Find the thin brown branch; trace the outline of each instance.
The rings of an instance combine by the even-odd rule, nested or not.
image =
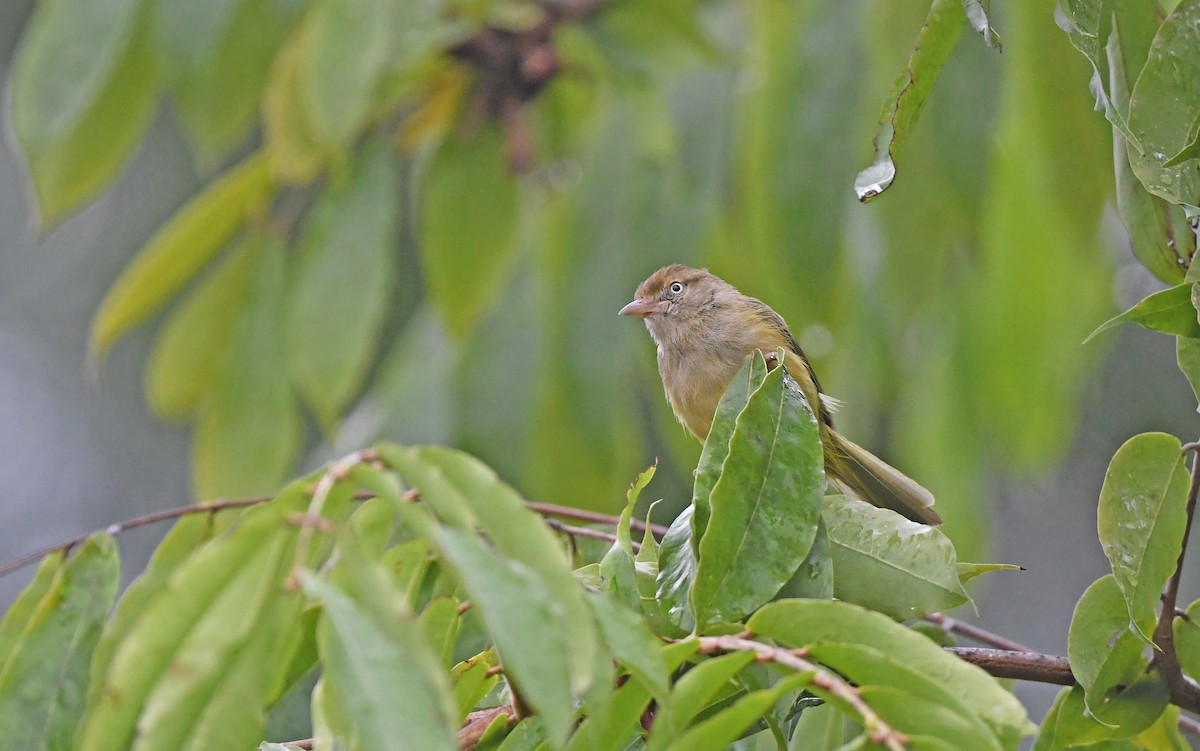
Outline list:
[[[1192,443],[1183,447],[1184,453],[1193,453],[1191,480],[1186,502],[1186,521],[1175,569],[1166,586],[1162,598],[1160,615],[1153,637],[1155,645],[1158,649],[1152,663],[1166,681],[1170,689],[1172,703],[1194,712],[1200,710],[1200,686],[1184,675],[1175,650],[1174,637],[1174,621],[1176,616],[1178,593],[1188,539],[1194,516],[1198,493],[1200,489],[1200,455],[1195,454],[1200,444]]]
[[[1073,685],[1075,681],[1068,659],[1064,657],[1033,652],[986,648],[954,647],[945,647],[947,651],[965,661],[978,666],[995,677],[1021,680],[1067,686]]]
[[[615,526],[619,523],[619,516],[615,516],[587,510],[546,503],[529,501],[525,503],[531,509],[544,516],[554,516],[592,523],[605,524]],[[631,530],[640,533],[644,533],[646,528],[646,522],[638,519],[631,519]],[[659,525],[650,525],[651,532],[657,537],[662,538],[667,532],[666,527]]]
[[[881,745],[892,751],[900,751],[906,747],[908,737],[889,725],[864,702],[857,689],[832,673],[807,660],[795,651],[769,645],[739,636],[724,636],[699,637],[699,652],[709,654],[742,651],[755,653],[760,660],[769,661],[794,670],[813,674],[812,685],[842,700],[858,714],[873,743]]]
[[[939,613],[934,613],[924,617],[924,619],[939,626],[948,633],[957,634],[997,649],[1019,652],[1034,653],[1036,650],[979,627]]]
[[[573,536],[586,537],[611,542],[616,542],[618,538],[615,534],[595,529],[575,526],[567,524],[551,518],[545,518],[544,520],[547,525],[553,529],[569,536]],[[640,543],[631,540],[635,552],[640,550]]]

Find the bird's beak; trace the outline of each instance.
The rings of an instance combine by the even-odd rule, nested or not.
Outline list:
[[[659,311],[659,303],[655,301],[637,298],[620,309],[619,315],[628,316],[646,317]]]

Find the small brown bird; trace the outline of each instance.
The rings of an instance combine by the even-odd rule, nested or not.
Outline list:
[[[676,264],[659,269],[638,287],[634,300],[622,308],[618,314],[642,317],[657,346],[659,369],[669,403],[678,419],[702,443],[707,436],[720,398],[747,355],[759,349],[770,359],[778,348],[786,349],[784,366],[803,391],[820,424],[827,474],[840,489],[875,505],[893,510],[912,520],[931,525],[941,524],[941,517],[929,507],[935,502],[929,491],[899,471],[836,432],[830,413],[839,403],[822,393],[817,377],[782,317],[761,301],[748,296],[707,271]]]

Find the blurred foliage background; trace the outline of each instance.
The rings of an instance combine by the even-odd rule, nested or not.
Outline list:
[[[193,500],[269,493],[301,469],[379,439],[450,444],[474,452],[532,499],[616,511],[633,476],[658,457],[662,523],[687,502],[698,446],[674,420],[660,390],[651,340],[637,323],[615,316],[642,278],[670,261],[706,266],[785,316],[830,393],[846,401],[841,428],[930,487],[963,560],[1021,552],[988,528],[1042,524],[1056,510],[1052,478],[1080,478],[1089,514],[1111,450],[1135,427],[1195,433],[1188,388],[1166,354],[1126,334],[1106,392],[1095,369],[1115,337],[1080,347],[1086,334],[1116,310],[1173,280],[1169,264],[1158,281],[1134,262],[1115,206],[1111,131],[1087,90],[1091,71],[1041,0],[1009,0],[993,9],[1002,55],[968,27],[959,1],[934,3],[934,13],[958,13],[945,66],[918,121],[896,137],[896,183],[868,205],[855,200],[854,175],[871,163],[880,110],[931,12],[929,0],[655,1],[367,0],[60,0],[0,7],[8,131],[28,160],[1,155],[0,335],[10,342],[5,440],[19,505],[6,510],[16,540],[61,537],[30,511],[73,497],[94,522],[180,503],[185,464]],[[993,502],[1016,495],[1051,509],[1016,517]],[[45,459],[61,451],[90,457],[70,470]],[[137,392],[158,418],[180,427],[153,427]]]

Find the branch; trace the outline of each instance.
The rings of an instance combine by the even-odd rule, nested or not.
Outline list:
[[[102,531],[114,536],[129,530],[200,513],[217,513],[224,510],[250,507],[270,501],[272,496],[221,500],[164,510],[112,524],[102,530],[97,530],[76,536],[22,556],[0,566],[0,578],[32,564],[53,553],[67,551],[85,541],[92,535]],[[543,517],[554,516],[616,527],[620,522],[620,517],[591,511],[552,504],[526,501],[526,506]],[[616,541],[616,536],[602,531],[571,526],[547,519],[549,526],[564,533],[606,540],[611,542]],[[647,523],[633,518],[630,529],[644,533]],[[659,525],[649,525],[652,533],[660,539],[666,532],[666,528]],[[359,493],[354,496],[355,500],[367,500],[376,496],[370,493]],[[639,547],[635,540],[634,549]]]
[[[958,634],[978,642],[997,649],[1018,652],[1035,653],[1036,650],[979,627],[939,613],[934,613],[924,617],[924,619],[939,626],[947,633]]]
[[[1200,487],[1200,457],[1196,453],[1200,447],[1200,443],[1188,443],[1183,448],[1184,452],[1193,454],[1190,485],[1186,503],[1186,520],[1182,542],[1175,569],[1165,588],[1162,598],[1160,616],[1154,633],[1153,642],[1158,649],[1151,663],[1164,678],[1170,689],[1172,703],[1194,712],[1200,711],[1200,686],[1183,674],[1175,648],[1173,626],[1177,611],[1176,607],[1185,554]]]
[[[1072,686],[1075,682],[1068,659],[1064,657],[1033,652],[986,648],[956,647],[946,647],[945,650],[966,662],[979,666],[996,678],[1007,678],[1066,686]]]
[[[813,673],[812,685],[842,700],[858,713],[872,743],[882,745],[891,751],[901,751],[906,747],[908,740],[904,734],[890,726],[863,701],[858,690],[834,674],[805,659],[803,650],[789,650],[769,645],[738,636],[699,637],[699,652],[707,654],[742,651],[755,653],[760,661],[773,662],[800,672]]]

